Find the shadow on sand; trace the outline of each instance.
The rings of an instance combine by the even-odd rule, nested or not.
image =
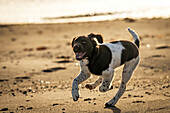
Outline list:
[[[109,109],[113,111],[113,113],[120,113],[122,111],[120,109],[115,106],[113,107],[104,107],[104,109]]]
[[[41,71],[45,72],[49,73],[47,72],[52,72],[60,70],[65,70],[67,68],[63,67],[54,67],[56,68],[51,68],[43,70]]]

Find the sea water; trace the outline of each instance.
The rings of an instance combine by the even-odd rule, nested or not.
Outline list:
[[[37,23],[58,23],[79,22],[99,21],[110,20],[128,18],[155,18],[153,17],[169,18],[170,16],[170,0],[0,0],[0,24],[4,24]]]

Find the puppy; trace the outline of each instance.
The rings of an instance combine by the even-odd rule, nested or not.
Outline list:
[[[133,35],[134,43],[129,41],[115,41],[108,43],[103,43],[103,39],[101,35],[97,34],[97,35],[92,33],[87,36],[79,36],[74,38],[72,42],[72,47],[75,54],[76,59],[80,62],[80,67],[81,67],[79,75],[73,80],[72,88],[72,92],[73,100],[77,101],[79,97],[79,90],[78,85],[89,78],[91,74],[99,76],[97,80],[93,83],[88,84],[84,87],[91,90],[94,89],[99,85],[100,85],[99,90],[100,92],[104,92],[109,91],[112,84],[112,80],[114,76],[114,69],[122,65],[124,65],[122,75],[122,79],[120,87],[118,91],[114,97],[104,105],[107,107],[114,106],[125,91],[126,89],[126,85],[130,78],[131,78],[132,74],[139,62],[139,50],[138,50],[140,43],[139,38],[135,31],[129,28],[126,29],[131,33],[132,37]]]

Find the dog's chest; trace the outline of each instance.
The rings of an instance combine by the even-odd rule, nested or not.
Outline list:
[[[95,75],[102,75],[102,73],[99,74],[98,72],[99,68],[98,70],[97,66],[89,66],[89,61],[86,59],[84,59],[80,61],[81,72],[82,71],[86,73],[91,73]]]
[[[91,73],[90,72],[87,65],[88,65],[89,61],[86,59],[84,59],[80,61],[81,72],[82,71],[87,73]]]

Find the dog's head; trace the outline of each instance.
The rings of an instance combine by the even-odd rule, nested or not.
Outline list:
[[[101,43],[103,43],[103,39],[101,35],[99,34],[94,34],[92,33],[87,36],[79,36],[74,38],[72,42],[72,44],[73,50],[76,56],[77,61],[78,60],[81,60],[85,58],[91,57],[92,54],[96,47],[98,42]]]

